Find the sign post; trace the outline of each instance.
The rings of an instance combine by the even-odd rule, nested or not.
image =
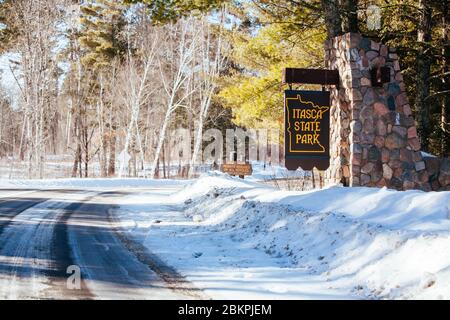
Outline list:
[[[299,166],[304,170],[311,170],[315,167],[320,170],[326,170],[330,165],[329,144],[330,116],[330,93],[326,91],[311,91],[285,90],[285,167],[290,170],[296,170]]]

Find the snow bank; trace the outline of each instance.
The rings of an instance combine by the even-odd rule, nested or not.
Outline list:
[[[319,190],[305,191],[283,191],[255,182],[240,179],[217,173],[213,175],[206,175],[192,182],[177,194],[178,200],[183,201],[191,197],[198,197],[209,193],[213,190],[229,189],[243,197],[264,203],[276,203],[289,206],[293,210],[306,210],[316,212],[330,212],[347,215],[347,217],[374,224],[381,224],[392,229],[427,230],[443,230],[450,231],[450,192],[425,192],[416,190],[404,191],[397,191],[384,188],[368,188],[362,187],[356,188],[332,187]]]
[[[219,171],[214,171],[209,173],[201,175],[200,179],[193,180],[188,183],[183,190],[179,191],[173,199],[180,201],[184,201],[192,197],[197,197],[203,195],[207,193],[211,190],[215,188],[232,188],[241,191],[254,188],[258,189],[264,186],[259,183],[241,179],[239,178],[233,177]]]
[[[235,178],[216,172],[178,186],[179,192],[169,188],[159,191],[153,190],[129,197],[116,212],[129,236],[142,243],[168,263],[173,266],[213,298],[254,299],[278,298],[293,299],[391,298],[402,299],[425,298],[450,298],[450,192],[395,191],[386,189],[333,187],[314,191],[282,191],[251,180]]]
[[[196,189],[197,197],[187,202],[186,213],[192,217],[201,217],[201,224],[212,232],[229,232],[239,242],[263,251],[273,257],[290,259],[288,266],[305,267],[310,273],[322,276],[324,280],[339,288],[346,288],[353,295],[372,298],[450,298],[450,192],[430,192],[412,191],[402,192],[385,189],[332,187],[328,189],[305,192],[279,191],[264,187],[254,188],[253,184],[237,181],[238,188],[234,188],[228,179],[220,180],[204,177],[188,188]],[[201,185],[205,192],[200,196]],[[205,191],[213,185],[212,189]]]
[[[299,193],[273,192],[261,195],[255,199],[264,202],[276,202],[291,206],[295,209],[304,209],[313,211],[324,212],[342,213],[349,217],[356,218],[360,221],[376,224],[381,224],[392,229],[429,230],[450,230],[450,192],[425,192],[414,190],[401,192],[384,188],[380,189],[374,188],[354,188],[333,187],[317,191]]]

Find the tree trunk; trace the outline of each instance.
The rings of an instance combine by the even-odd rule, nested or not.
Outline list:
[[[442,37],[441,35],[442,43],[442,70],[441,91],[449,90],[449,77],[447,73],[449,72],[448,65],[448,58],[450,55],[450,47],[448,43],[448,23],[447,19],[448,5],[448,1],[443,1],[442,8]],[[441,129],[441,157],[450,157],[450,129],[448,115],[449,94],[444,94],[441,99],[441,121],[440,125]]]
[[[324,13],[325,23],[328,39],[330,39],[342,34],[343,33],[342,28],[342,22],[339,4],[339,0],[321,0],[322,9]]]
[[[107,162],[108,145],[107,142],[108,139],[106,135],[104,134],[102,134],[100,140],[101,140],[100,157],[100,165],[101,175],[102,177],[106,177],[108,175]]]
[[[145,179],[146,178],[146,174],[144,168],[145,156],[144,158],[145,153],[143,147],[141,135],[139,129],[137,122],[136,123],[136,137],[139,150],[140,160],[140,170],[142,171],[142,175]]]
[[[154,178],[159,178],[160,176],[160,163],[159,158],[156,165],[156,169],[154,174]]]
[[[110,177],[115,175],[116,147],[116,135],[115,128],[112,128],[110,135],[110,150],[108,172],[108,176]]]
[[[28,122],[26,115],[24,115],[23,120],[23,124],[21,133],[21,137],[19,147],[19,159],[20,161],[24,161],[25,157],[25,141],[26,137],[25,136],[27,124],[27,120]]]
[[[76,178],[77,176],[77,174],[79,163],[80,158],[81,154],[81,147],[79,143],[78,142],[74,159],[74,163],[73,165],[71,177]]]
[[[100,134],[100,166],[101,176],[104,177],[108,176],[108,163],[107,165],[108,143],[110,138],[105,131],[106,124],[105,117],[105,112],[112,112],[112,110],[105,110],[104,97],[104,85],[103,80],[104,82],[103,74],[100,74],[98,79],[100,87],[99,88],[99,100],[97,103],[97,111],[98,123]]]
[[[342,18],[343,27],[342,28],[345,33],[347,32],[351,32],[355,33],[359,32],[358,25],[357,8],[358,10],[358,0],[344,0],[344,4],[345,8],[343,12],[344,12],[344,16]]]
[[[203,139],[203,134],[204,118],[202,114],[199,118],[199,121],[196,135],[195,140],[194,149],[193,151],[191,163],[190,162],[188,177],[193,177],[195,170],[195,166],[197,163],[198,158],[200,155],[200,161],[201,159],[201,150]]]
[[[79,168],[79,178],[82,178],[83,177],[82,168],[82,153],[80,150],[78,162]],[[80,145],[81,147],[81,144]]]
[[[165,143],[163,143],[162,150],[162,154],[163,170],[163,178],[165,179],[167,178],[166,173],[166,169],[165,152]]]
[[[418,123],[418,127],[419,135],[421,139],[421,143],[423,150],[428,151],[430,131],[430,118],[428,105],[426,99],[429,95],[430,87],[430,78],[431,61],[430,52],[428,52],[429,41],[431,40],[431,10],[429,0],[420,0],[419,5],[420,11],[420,15],[417,38],[419,47],[417,57],[416,93],[416,116]]]
[[[85,168],[84,177],[86,178],[88,177],[88,173],[89,155],[89,143],[88,132],[87,128],[84,128],[84,132],[85,146],[84,145],[85,157],[84,162]]]
[[[130,170],[129,171],[129,175],[133,177],[137,177],[137,172],[136,149],[134,143],[135,142],[133,142],[130,147],[130,148],[129,152],[131,157],[129,162],[129,166]]]
[[[170,118],[170,113],[171,112],[167,111],[165,117],[162,127],[159,133],[159,138],[155,154],[150,173],[150,177],[153,178],[155,177],[156,167],[159,163],[158,163],[161,153],[162,148],[163,146],[168,125]]]

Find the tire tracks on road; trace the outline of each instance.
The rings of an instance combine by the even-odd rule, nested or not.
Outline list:
[[[12,214],[8,215],[9,221],[3,225],[2,233],[7,231],[8,237],[4,239],[0,238],[0,252],[4,251],[5,258],[10,256],[8,266],[2,273],[9,276],[3,279],[7,281],[6,291],[9,297],[18,297],[36,299],[49,299],[88,298],[92,296],[81,280],[83,290],[69,290],[66,283],[68,275],[66,272],[68,265],[74,265],[67,239],[67,221],[72,211],[95,195],[88,195],[82,198],[67,201],[58,190],[40,190],[35,192],[48,193],[48,196],[22,206]],[[81,192],[70,190],[72,194]],[[49,204],[40,205],[46,202]]]
[[[148,266],[153,271],[166,283],[167,287],[173,291],[194,299],[207,300],[211,299],[200,289],[187,279],[174,268],[168,265],[164,262],[156,255],[143,245],[133,240],[126,236],[126,231],[118,226],[120,222],[114,215],[112,212],[119,207],[115,205],[108,210],[108,218],[118,238],[130,252],[132,252],[140,262]]]
[[[52,252],[55,256],[56,265],[56,270],[52,275],[50,288],[48,291],[50,292],[56,288],[62,293],[61,299],[71,298],[74,299],[92,299],[96,296],[89,290],[81,275],[80,283],[81,287],[78,289],[68,289],[67,284],[67,269],[69,266],[76,265],[75,262],[73,250],[69,242],[68,229],[68,222],[72,213],[81,207],[81,206],[99,194],[93,194],[75,202],[71,202],[68,206],[63,209],[63,214],[59,216],[54,229],[51,244],[52,248]]]
[[[49,198],[38,198],[31,200],[27,200],[32,198],[22,199],[18,197],[9,197],[0,199],[0,238],[5,228],[6,228],[10,225],[16,216],[29,209],[39,204],[49,200]],[[13,205],[14,203],[18,203],[18,205],[12,208],[13,214],[4,214],[3,212],[6,208],[4,207],[8,205]],[[37,194],[40,191],[36,191]]]
[[[0,252],[4,251],[5,257],[9,257],[9,262],[5,261],[2,280],[5,285],[1,291],[9,297],[19,297],[35,299],[92,299],[103,296],[102,292],[90,287],[90,281],[101,281],[110,279],[102,277],[86,278],[84,272],[91,273],[91,266],[80,258],[80,253],[85,255],[87,249],[97,249],[103,258],[102,263],[94,266],[105,270],[96,269],[95,275],[111,273],[114,278],[115,272],[122,274],[131,271],[130,275],[115,280],[111,278],[112,283],[117,283],[120,287],[128,286],[131,293],[136,288],[143,288],[151,293],[153,284],[157,294],[161,294],[158,284],[181,298],[196,299],[209,299],[201,290],[174,269],[163,262],[159,257],[152,253],[144,246],[128,238],[116,224],[111,212],[116,207],[112,201],[104,203],[94,201],[96,197],[120,196],[120,192],[115,191],[101,192],[93,192],[78,190],[36,190],[42,193],[38,198],[28,197],[29,202],[22,199],[23,204],[17,203],[11,204],[11,199],[0,199],[0,217],[5,219],[4,223],[0,222]],[[72,290],[67,288],[67,267],[81,261],[81,290]],[[140,277],[135,275],[138,270],[146,270],[154,275],[156,282],[139,286],[139,280],[151,280],[151,275]],[[116,262],[120,265],[124,261],[122,272],[108,266]],[[63,196],[64,192],[82,194],[73,198]],[[9,207],[2,211],[1,206],[9,202],[14,211],[9,211]],[[125,261],[135,261],[141,265],[127,265]],[[101,245],[109,246],[106,250],[98,249]],[[9,235],[1,237],[4,230]],[[12,200],[21,201],[20,196]],[[47,201],[48,204],[37,206]],[[105,225],[101,225],[103,218]],[[91,256],[96,254],[94,250]]]

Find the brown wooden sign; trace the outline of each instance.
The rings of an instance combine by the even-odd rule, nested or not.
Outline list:
[[[292,84],[309,84],[332,85],[339,85],[339,74],[337,70],[317,69],[290,68],[289,68],[285,68],[283,72],[283,83]]]
[[[311,170],[315,167],[320,170],[326,170],[329,166],[330,161],[329,150],[330,114],[330,93],[326,91],[309,91],[285,90],[285,167],[290,170],[296,170],[299,166],[304,170]]]
[[[252,173],[252,165],[247,163],[227,163],[222,165],[222,171],[231,175],[236,176],[240,176],[251,175]]]

